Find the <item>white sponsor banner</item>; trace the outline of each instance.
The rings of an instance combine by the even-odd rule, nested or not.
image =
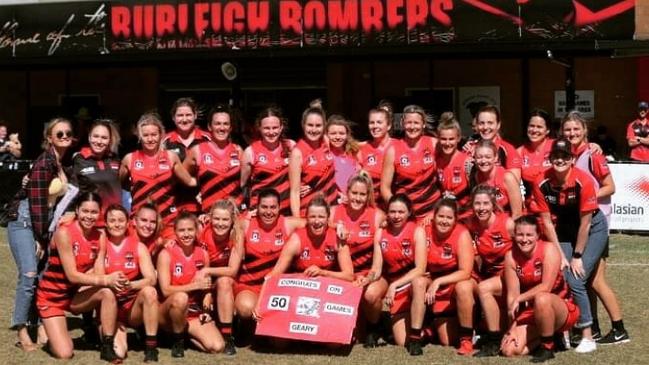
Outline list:
[[[613,212],[611,218],[610,229],[621,230],[628,230],[649,231],[649,164],[614,164],[609,164],[609,165],[616,188],[616,193],[612,196]]]
[[[575,109],[582,113],[583,116],[587,118],[595,118],[594,90],[577,90],[575,93]],[[565,90],[554,90],[554,99],[555,109],[554,114],[555,118],[563,118],[566,114],[566,94]]]

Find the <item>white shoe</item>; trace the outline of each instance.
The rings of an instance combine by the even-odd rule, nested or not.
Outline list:
[[[580,353],[589,353],[595,351],[597,347],[597,345],[595,341],[591,339],[582,338],[582,339],[579,344],[575,349],[575,352]]]

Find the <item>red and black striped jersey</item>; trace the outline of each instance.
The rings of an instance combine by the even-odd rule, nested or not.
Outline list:
[[[217,242],[213,229],[211,224],[206,224],[198,236],[198,240],[203,247],[207,252],[209,257],[210,267],[228,267],[230,255],[232,250],[232,244],[229,238],[224,242]]]
[[[250,147],[251,151],[250,202],[251,208],[256,207],[258,202],[258,194],[260,190],[267,188],[275,189],[280,194],[280,214],[285,215],[290,215],[290,189],[288,176],[289,154],[296,142],[288,139],[283,139],[275,150],[270,150],[259,140],[252,143]]]
[[[266,230],[261,227],[257,218],[251,219],[244,238],[245,256],[239,273],[238,282],[242,284],[253,286],[262,285],[264,281],[264,277],[273,269],[279,257],[284,244],[288,239],[285,228],[285,218],[281,215],[272,229]]]
[[[206,213],[216,201],[232,197],[239,207],[243,200],[240,182],[241,160],[241,149],[237,144],[230,143],[223,149],[219,148],[216,144],[210,141],[206,141],[198,144],[199,156],[197,156],[198,182],[200,188],[202,211]]]
[[[131,158],[131,162],[129,167],[131,183],[132,205],[132,212],[138,211],[139,207],[149,201],[156,205],[164,225],[170,225],[178,214],[175,203],[175,181],[172,162],[169,158],[169,152],[165,150],[160,151],[154,156],[149,156],[139,150],[132,153]]]
[[[355,274],[365,274],[370,270],[372,263],[375,232],[377,228],[375,223],[376,219],[377,209],[372,207],[365,208],[362,214],[355,220],[350,217],[345,206],[341,205],[336,207],[333,218],[334,224],[342,224],[349,235],[345,243],[349,246]]]
[[[331,205],[336,205],[338,197],[338,192],[335,180],[334,156],[325,144],[321,143],[320,147],[314,149],[305,140],[300,140],[295,147],[302,152],[301,181],[301,185],[310,187],[311,189],[307,194],[300,199],[300,209],[301,215],[305,215],[307,205],[317,193],[323,193],[327,202]]]

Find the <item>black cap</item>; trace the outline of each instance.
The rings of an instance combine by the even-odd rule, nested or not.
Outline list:
[[[550,154],[551,158],[559,156],[565,156],[572,157],[572,150],[570,142],[564,138],[559,138],[553,142]]]
[[[649,108],[649,103],[646,101],[640,101],[638,104],[638,109],[641,110],[648,110]]]

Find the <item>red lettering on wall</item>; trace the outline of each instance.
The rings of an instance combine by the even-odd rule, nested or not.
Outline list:
[[[149,39],[153,38],[155,26],[154,17],[155,11],[155,7],[152,5],[145,5],[144,8],[144,35],[145,39]]]
[[[344,7],[341,0],[330,0],[328,3],[328,17],[331,30],[347,31],[356,29],[358,25],[358,0],[350,0],[344,1]]]
[[[194,28],[195,36],[200,40],[204,35],[205,31],[209,25],[209,21],[206,19],[205,15],[209,12],[210,6],[208,3],[196,3],[194,7]]]
[[[142,38],[143,28],[143,10],[142,6],[134,6],[133,9],[133,33],[136,38]]]
[[[451,26],[452,21],[449,15],[444,12],[449,11],[453,9],[453,0],[433,0],[430,6],[431,14],[435,20],[436,20],[440,23],[445,26]]]
[[[268,1],[261,1],[257,2],[248,2],[248,12],[247,16],[248,20],[248,30],[251,32],[267,31],[269,26],[270,18],[270,6]]]
[[[179,4],[178,7],[177,19],[178,29],[179,33],[184,34],[186,34],[188,29],[189,17],[189,13],[188,4]]]
[[[379,32],[383,30],[383,25],[382,18],[384,12],[382,2],[379,0],[365,0],[361,2],[361,19],[362,25],[364,32],[368,33],[374,30],[379,31]]]
[[[245,9],[242,3],[238,1],[230,1],[225,4],[223,12],[224,14],[224,19],[223,24],[225,32],[231,33],[235,31],[238,33],[243,33],[245,29]]]
[[[428,14],[428,8],[426,0],[407,0],[406,5],[407,23],[407,27],[409,31],[417,27],[426,25]]]
[[[387,0],[386,4],[387,8],[386,14],[388,28],[394,28],[403,22],[403,16],[401,13],[403,9],[404,0]]]
[[[156,24],[155,28],[157,37],[162,37],[166,34],[174,34],[174,27],[176,20],[175,18],[176,16],[174,7],[171,5],[156,5]]]
[[[220,32],[221,30],[221,14],[222,6],[220,2],[215,2],[217,3],[212,3],[211,8],[211,29],[216,33]]]
[[[112,6],[111,9],[111,27],[112,33],[114,37],[120,37],[129,38],[131,34],[131,28],[130,30],[131,20],[131,13],[129,7],[123,6]]]
[[[302,8],[299,2],[295,0],[281,0],[279,4],[280,8],[280,24],[281,30],[286,31],[292,31],[295,33],[302,33],[301,20],[301,14]]]
[[[310,0],[305,4],[304,9],[304,24],[305,30],[310,30],[316,28],[319,30],[324,30],[326,25],[326,10],[324,5],[321,1],[315,0]]]

